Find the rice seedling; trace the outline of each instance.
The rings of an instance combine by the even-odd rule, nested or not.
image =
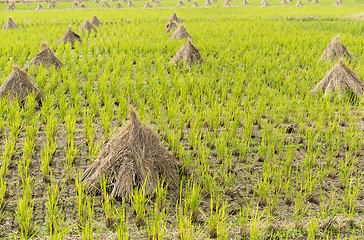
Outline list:
[[[108,193],[107,180],[105,176],[102,176],[102,179],[100,183],[101,187],[101,192],[103,196],[103,202],[102,204],[105,216],[105,224],[107,228],[111,228],[114,224],[115,223],[115,219],[113,217],[113,210],[112,199],[109,195]]]
[[[165,214],[166,209],[164,207],[160,212],[158,205],[159,204],[154,204],[154,207],[149,211],[148,216],[148,222],[147,220],[146,226],[148,234],[149,239],[155,240],[162,239],[165,237],[166,225],[165,216],[166,218],[166,212]]]
[[[123,200],[121,206],[121,207],[119,210],[115,208],[115,211],[113,211],[115,219],[117,219],[116,227],[116,231],[118,239],[123,240],[128,240],[129,238],[128,230],[128,226],[126,222],[125,207],[125,200]]]
[[[202,200],[201,193],[200,195],[201,190],[201,186],[193,180],[192,176],[188,182],[187,191],[186,189],[185,208],[189,215],[190,213],[193,222],[197,222],[198,218],[199,207]],[[180,191],[182,195],[182,185]]]
[[[264,230],[266,226],[266,222],[261,222],[262,217],[265,211],[264,209],[259,215],[258,208],[257,206],[256,210],[252,213],[252,219],[250,225],[250,239],[255,240],[260,239],[264,233]]]
[[[227,237],[227,233],[224,225],[227,217],[226,214],[227,203],[223,200],[221,196],[216,196],[215,198],[211,197],[210,212],[210,217],[208,218],[205,216],[208,220],[208,236],[211,238],[218,238],[223,239]]]
[[[19,225],[18,230],[20,235],[22,239],[31,239],[36,233],[36,232],[33,225],[32,224],[32,220],[34,203],[32,199],[32,185],[33,179],[25,178],[27,179],[22,179],[22,185],[23,187],[22,192],[22,196],[20,197],[19,198],[17,207],[15,211],[15,216],[17,221]]]
[[[59,201],[61,194],[61,190],[60,190],[58,185],[56,184],[51,175],[50,180],[51,184],[49,186],[47,192],[47,200],[46,204],[47,212],[47,226],[49,231],[49,235],[50,239],[54,240],[58,240],[63,239],[67,236],[69,229],[68,230],[68,225],[65,221],[65,216],[62,210],[59,206]]]
[[[151,197],[147,197],[145,191],[145,186],[146,180],[143,185],[139,187],[135,187],[131,198],[131,202],[136,216],[135,224],[138,228],[139,227],[146,225],[145,217],[146,209],[146,204],[149,202],[150,198]]]

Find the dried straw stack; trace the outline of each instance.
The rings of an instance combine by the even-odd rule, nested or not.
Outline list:
[[[3,83],[0,88],[0,97],[3,97],[8,96],[9,99],[17,98],[20,102],[21,101],[25,100],[30,92],[36,93],[35,94],[35,98],[38,102],[42,99],[43,95],[42,91],[35,86],[31,81],[29,77],[26,72],[20,70],[18,66],[13,66],[13,70],[7,78]]]
[[[364,91],[364,85],[357,75],[348,67],[346,66],[344,62],[340,59],[337,65],[335,65],[325,77],[316,85],[312,91],[314,93],[322,91],[324,94],[328,94],[338,92],[339,97],[340,97],[347,93],[355,95],[354,97],[359,99],[362,95]]]
[[[187,38],[192,39],[191,35],[188,33],[183,24],[181,24],[171,37],[170,39],[173,40],[178,39],[182,39]]]
[[[158,184],[159,180],[164,178],[169,187],[172,189],[178,188],[178,183],[179,179],[177,170],[178,164],[170,153],[161,144],[158,135],[150,128],[142,124],[139,119],[135,110],[130,106],[130,111],[129,120],[125,127],[112,138],[106,145],[96,160],[83,174],[82,180],[88,184],[90,193],[98,193],[100,188],[100,177],[105,176],[107,180],[107,184],[112,192],[112,195],[116,198],[123,198],[127,201],[129,201],[135,186],[145,186],[146,195],[154,192]]]
[[[45,42],[41,44],[43,45],[42,46],[41,49],[29,63],[28,65],[28,69],[31,66],[36,66],[43,65],[47,67],[48,68],[52,66],[55,66],[57,69],[63,66],[63,63],[55,56],[53,52],[48,46]]]
[[[187,39],[187,42],[185,46],[183,46],[171,60],[168,64],[168,66],[173,63],[175,66],[177,68],[180,61],[183,61],[187,69],[190,70],[193,63],[200,64],[204,61],[203,60],[199,51],[193,44],[191,40],[192,39]]]
[[[349,61],[351,61],[352,57],[350,54],[347,50],[345,46],[341,43],[340,38],[339,36],[335,36],[332,40],[327,46],[325,50],[320,59],[320,60],[324,59],[328,59],[335,60],[342,57],[346,57]]]

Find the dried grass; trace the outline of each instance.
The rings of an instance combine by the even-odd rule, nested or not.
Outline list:
[[[13,66],[13,70],[0,87],[0,97],[4,97],[8,95],[9,99],[17,98],[20,102],[26,99],[28,95],[28,93],[32,92],[36,94],[35,97],[38,102],[42,99],[43,95],[42,91],[35,86],[31,81],[26,72],[20,70],[18,66]]]
[[[184,64],[189,71],[193,63],[200,64],[204,61],[203,60],[199,51],[193,44],[191,40],[187,38],[187,42],[185,46],[183,46],[171,60],[168,64],[168,66],[172,63],[174,64],[176,68],[177,68],[180,61],[184,61]]]
[[[68,26],[68,28],[64,35],[61,38],[57,43],[58,45],[61,42],[68,43],[68,42],[73,46],[76,41],[81,41],[81,40],[80,36],[72,31],[71,26]]]
[[[175,6],[181,6],[185,5],[183,1],[184,0],[179,0],[178,4]]]
[[[37,8],[34,10],[44,10],[44,8],[42,4],[40,3],[39,3]]]
[[[162,6],[162,4],[158,1],[160,0],[158,0],[156,1],[154,6]]]
[[[153,193],[156,188],[158,183],[158,179],[163,178],[171,189],[176,189],[178,186],[178,164],[170,153],[161,145],[160,140],[156,133],[149,127],[143,125],[140,121],[135,110],[130,106],[130,111],[129,120],[125,127],[112,138],[106,145],[96,160],[83,174],[82,179],[87,183],[90,193],[94,194],[99,192],[100,186],[100,177],[105,175],[113,196],[117,198],[124,198],[129,201],[134,187],[143,185],[145,181],[145,189],[147,194]]]
[[[152,6],[148,1],[144,6],[143,8],[145,9],[150,8],[152,8]]]
[[[135,6],[131,0],[130,0],[127,6]]]
[[[63,63],[55,56],[53,52],[48,46],[46,43],[42,43],[42,45],[41,49],[30,62],[29,61],[28,67],[32,66],[36,66],[43,65],[47,67],[55,66],[57,69],[63,66]]]
[[[17,24],[11,19],[13,18],[8,18],[8,19],[4,26],[3,25],[3,29],[19,28]]]
[[[174,13],[171,17],[170,19],[175,22],[181,24],[181,22],[176,13]]]
[[[115,8],[120,9],[124,8],[123,7],[120,2],[118,2],[115,7]]]
[[[97,16],[94,16],[91,21],[91,24],[94,26],[103,26],[103,25],[99,20]]]
[[[82,24],[82,28],[81,26],[80,31],[84,32],[87,31],[89,32],[94,31],[96,34],[97,32],[97,31],[95,27],[93,25],[89,20],[87,20]]]
[[[55,2],[52,1],[48,6],[47,8],[55,8],[56,6]]]
[[[303,2],[302,4],[301,0],[299,0],[296,4],[295,6],[298,7],[303,6]]]
[[[104,1],[102,5],[102,7],[110,7],[110,5],[106,2],[108,1]]]
[[[193,7],[199,7],[199,6],[196,1],[195,1],[192,6]]]
[[[166,31],[167,33],[177,28],[179,26],[171,19],[169,19],[166,25]]]
[[[247,0],[245,0],[240,4],[243,5],[248,5],[249,4]]]
[[[340,4],[340,1],[336,0],[332,5],[333,6],[340,6],[341,2]]]
[[[204,4],[204,5],[209,6],[207,5],[212,5],[210,1],[211,0],[206,0]]]
[[[228,8],[232,7],[228,0],[226,0],[223,6],[224,7],[230,7]]]
[[[15,10],[16,6],[15,7],[15,3],[10,3],[7,8],[7,10]]]
[[[185,28],[183,24],[178,27],[178,28],[171,37],[170,39],[173,40],[178,39],[182,39],[186,38],[188,39],[192,39],[192,38]]]
[[[340,38],[339,36],[335,36],[332,40],[327,46],[325,50],[320,59],[320,60],[324,59],[328,59],[335,60],[342,57],[346,57],[349,61],[351,61],[352,57],[350,54],[347,50],[345,46],[341,43]]]
[[[355,94],[356,98],[360,98],[364,91],[364,85],[357,75],[348,67],[346,66],[344,62],[340,59],[337,65],[334,66],[330,71],[314,88],[311,92],[317,92],[321,91],[325,94],[333,93],[337,91],[340,97],[347,92]]]

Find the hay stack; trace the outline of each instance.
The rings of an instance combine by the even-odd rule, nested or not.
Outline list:
[[[15,4],[14,3],[10,3],[8,6],[7,10],[15,10]]]
[[[177,28],[178,26],[173,20],[169,19],[166,25],[166,31],[167,33]]]
[[[47,8],[55,8],[56,6],[56,4],[52,1],[48,6]]]
[[[115,8],[120,9],[124,8],[123,7],[120,2],[118,2],[115,7]]]
[[[287,4],[287,1],[285,0],[281,0],[283,1],[279,4]]]
[[[86,19],[87,20],[83,23],[81,29],[80,27],[80,31],[84,32],[87,31],[89,32],[94,31],[96,34],[97,32],[97,30],[96,29],[90,21]]]
[[[315,4],[319,4],[319,1],[317,0],[313,0],[312,3]]]
[[[92,3],[99,4],[99,0],[96,0]]]
[[[3,29],[19,28],[17,24],[11,19],[13,18],[8,18],[8,19],[4,26],[3,25]]]
[[[145,9],[150,8],[152,8],[152,6],[148,1],[144,6],[143,8]]]
[[[72,7],[78,7],[79,5],[77,1],[74,1],[74,5],[73,3]]]
[[[125,127],[112,138],[105,146],[93,164],[86,170],[82,176],[82,180],[86,182],[90,193],[94,194],[99,192],[100,188],[100,176],[105,176],[113,196],[116,198],[123,198],[127,201],[129,201],[135,187],[144,185],[147,196],[154,192],[158,184],[159,180],[164,178],[166,182],[171,189],[175,189],[179,186],[178,182],[179,180],[177,168],[179,166],[173,157],[160,142],[158,135],[149,127],[142,124],[139,119],[135,110],[129,106],[130,113],[128,122]]]
[[[261,8],[262,7],[270,7],[271,6],[268,2],[267,0],[262,4]]]
[[[178,4],[175,6],[181,6],[185,5],[183,1],[184,0],[179,0]]]
[[[211,0],[205,0],[207,1],[203,4],[207,6],[209,5],[212,5],[210,1]]]
[[[76,41],[81,41],[81,40],[80,36],[73,32],[70,25],[69,27],[68,25],[68,28],[64,35],[61,38],[57,43],[58,45],[61,42],[68,43],[68,42],[73,46]]]
[[[217,0],[213,0],[210,2],[219,2]]]
[[[87,8],[83,2],[80,6],[81,9],[87,9]]]
[[[182,60],[184,63],[187,69],[190,70],[191,66],[193,63],[200,64],[204,61],[203,60],[198,50],[193,44],[191,40],[192,39],[187,39],[187,42],[185,46],[183,46],[171,60],[168,64],[168,66],[172,63],[174,63],[175,67],[177,68],[180,61]]]
[[[191,2],[191,0],[186,0],[186,2]]]
[[[41,3],[39,3],[37,8],[34,10],[44,10],[44,8]]]
[[[181,24],[181,22],[179,18],[178,17],[175,12],[174,13],[171,17],[170,20],[171,20],[177,23]]]
[[[330,71],[324,78],[324,79],[319,82],[311,92],[316,92],[323,91],[325,95],[337,91],[340,97],[346,93],[354,94],[355,97],[360,98],[364,91],[364,85],[359,78],[351,69],[346,66],[344,62],[340,59],[337,65],[334,66]]]
[[[97,16],[94,16],[92,20],[91,19],[91,24],[94,26],[102,26],[103,25],[99,20]]]
[[[301,0],[299,0],[296,4],[295,6],[298,7],[303,6],[303,2],[302,4]]]
[[[132,1],[133,0],[130,0],[127,6],[135,6]]]
[[[108,1],[104,1],[102,5],[102,7],[110,7],[110,5],[106,2]]]
[[[154,6],[162,6],[162,4],[158,1],[160,0],[157,0]]]
[[[126,0],[122,0],[121,3],[127,4],[128,2]]]
[[[335,36],[332,40],[327,46],[325,50],[320,59],[320,60],[325,59],[330,59],[334,60],[341,57],[346,57],[350,62],[352,58],[352,57],[345,47],[341,42],[339,36]]]
[[[223,6],[224,7],[232,7],[228,0],[226,0]]]
[[[193,7],[199,7],[199,6],[196,1],[195,1],[192,6]]]
[[[337,0],[331,5],[334,6],[340,6],[341,3]]]
[[[243,5],[248,5],[249,4],[247,0],[245,0],[240,4]]]
[[[178,27],[178,28],[171,37],[170,39],[172,40],[179,39],[187,38],[188,39],[192,39],[192,38],[185,28],[183,24]]]
[[[53,52],[48,46],[46,43],[42,43],[42,47],[41,49],[30,62],[29,61],[28,67],[32,66],[36,66],[43,65],[47,67],[48,68],[52,66],[55,66],[57,69],[63,66],[63,63],[55,56]]]
[[[4,97],[8,95],[9,99],[17,98],[21,101],[26,99],[28,95],[29,92],[32,92],[36,94],[35,98],[39,102],[43,96],[43,94],[41,90],[40,90],[36,87],[34,85],[31,81],[26,72],[20,70],[18,66],[13,66],[13,70],[7,78],[0,87],[0,97]]]

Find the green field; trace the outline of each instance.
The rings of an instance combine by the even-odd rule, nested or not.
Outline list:
[[[319,61],[327,45],[337,35],[352,56],[352,61],[343,60],[360,78],[364,79],[364,1],[345,0],[340,7],[332,7],[333,0],[319,0],[320,4],[303,1],[304,7],[295,7],[296,1],[282,7],[279,0],[267,0],[273,7],[260,7],[260,0],[250,0],[248,5],[242,6],[240,1],[232,0],[232,8],[222,8],[222,0],[205,8],[203,0],[198,0],[199,8],[192,8],[193,0],[182,7],[176,7],[177,1],[161,1],[162,6],[144,10],[145,1],[134,1],[135,7],[114,8],[117,2],[109,2],[111,9],[101,8],[102,3],[83,2],[89,8],[84,10],[72,8],[72,2],[59,2],[55,10],[33,11],[39,3],[16,3],[16,11],[5,11],[9,4],[0,4],[0,23],[2,27],[10,16],[20,28],[0,31],[0,86],[16,66],[25,69],[45,41],[63,63],[61,68],[30,67],[27,72],[31,80],[44,94],[41,106],[37,106],[32,95],[28,97],[26,107],[5,97],[0,99],[0,239],[82,239],[176,239],[364,239],[364,233],[364,117],[364,100],[353,102],[335,95],[325,96],[310,92],[338,61]],[[151,127],[180,164],[180,187],[174,191],[161,184],[151,196],[144,195],[142,186],[135,188],[131,203],[113,198],[107,190],[96,196],[89,194],[79,177],[97,157],[104,146],[129,120],[129,105],[134,107],[143,123]],[[194,64],[189,72],[183,65],[176,68],[166,65],[184,44],[186,40],[169,40],[173,32],[166,33],[165,24],[175,11],[204,59],[200,66]],[[82,22],[96,15],[103,24],[96,33],[81,33]],[[82,41],[75,44],[56,44],[69,27],[81,36]],[[141,217],[146,225],[138,227]]]

